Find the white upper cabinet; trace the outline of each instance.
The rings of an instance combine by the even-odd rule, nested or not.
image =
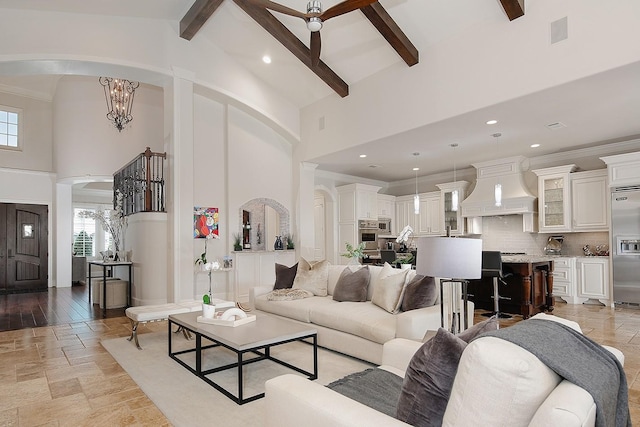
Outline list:
[[[398,233],[403,230],[405,226],[409,225],[414,230],[414,234],[418,232],[418,227],[419,219],[415,212],[413,199],[413,195],[409,196],[400,196],[396,198],[396,226],[395,231]]]
[[[395,215],[395,203],[396,197],[394,196],[382,194],[377,194],[377,205],[378,217],[385,218],[393,218]]]
[[[573,172],[575,165],[567,165],[558,167],[534,170],[538,176],[539,232],[572,232],[609,231],[608,206],[609,200],[608,196],[607,169],[582,172]]]
[[[454,182],[436,185],[441,191],[440,199],[441,225],[440,229],[445,235],[448,227],[451,235],[461,235],[465,234],[465,223],[462,217],[462,211],[460,204],[464,199],[466,195],[466,190],[469,184],[467,181],[458,181]],[[454,206],[454,194],[457,190],[457,206]]]
[[[378,195],[377,193],[380,187],[362,184],[351,184],[335,188],[338,192],[339,214],[339,222],[343,222],[356,221],[360,219],[378,219],[378,214],[377,199]]]
[[[572,202],[572,231],[608,231],[609,227],[608,212],[607,208],[609,199],[608,195],[607,174],[607,169],[600,170],[572,173],[571,178]]]
[[[539,232],[566,232],[571,231],[571,188],[569,175],[576,168],[575,164],[566,166],[554,167],[551,168],[532,170],[538,177],[538,190]]]
[[[424,235],[441,235],[443,231],[443,225],[440,202],[440,192],[432,192],[420,194],[420,211],[418,215],[419,220],[417,234]]]

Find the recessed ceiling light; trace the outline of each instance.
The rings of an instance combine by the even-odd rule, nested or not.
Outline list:
[[[361,158],[365,158],[368,156],[365,154],[360,154],[359,157]]]
[[[540,144],[536,144],[538,143],[534,144],[531,144],[530,147],[532,148],[536,148],[540,147]]]
[[[419,171],[421,169],[419,167],[415,167],[411,170],[415,171]]]
[[[264,55],[262,59],[264,63],[269,64],[272,62],[271,57],[267,55]]]
[[[490,120],[485,123],[488,125],[498,124],[497,123],[498,121],[496,120]]]

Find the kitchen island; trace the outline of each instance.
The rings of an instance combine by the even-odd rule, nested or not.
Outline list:
[[[503,256],[502,261],[503,281],[506,283],[499,282],[498,292],[500,296],[499,306],[500,312],[522,315],[525,319],[539,312],[552,311],[554,307],[553,288],[553,274],[554,262],[552,257],[521,255],[523,256]],[[493,279],[488,276],[481,279],[470,281],[468,288],[469,299],[475,303],[477,308],[493,310]]]

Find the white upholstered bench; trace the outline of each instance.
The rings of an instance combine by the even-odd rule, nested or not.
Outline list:
[[[165,320],[171,315],[202,310],[202,301],[186,301],[178,303],[170,303],[154,305],[130,307],[125,310],[125,314],[130,320],[132,328],[131,334],[128,340],[134,340],[136,347],[141,350],[138,339],[137,333],[137,329],[140,323],[144,323]],[[213,303],[218,307],[233,307],[236,305],[232,302],[218,299],[214,299]],[[190,334],[185,329],[179,329],[176,332],[182,331],[186,339],[191,339]]]

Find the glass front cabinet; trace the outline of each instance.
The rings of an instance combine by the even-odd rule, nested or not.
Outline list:
[[[576,165],[566,165],[557,167],[533,170],[538,177],[538,200],[539,232],[560,232],[571,231],[571,192],[570,173],[576,169]]]
[[[442,234],[446,234],[448,230],[450,235],[463,235],[465,232],[464,221],[462,217],[460,204],[466,196],[466,190],[469,184],[467,181],[457,181],[454,182],[437,185],[441,192],[440,203],[443,223],[442,226]],[[457,196],[455,193],[457,190]]]

